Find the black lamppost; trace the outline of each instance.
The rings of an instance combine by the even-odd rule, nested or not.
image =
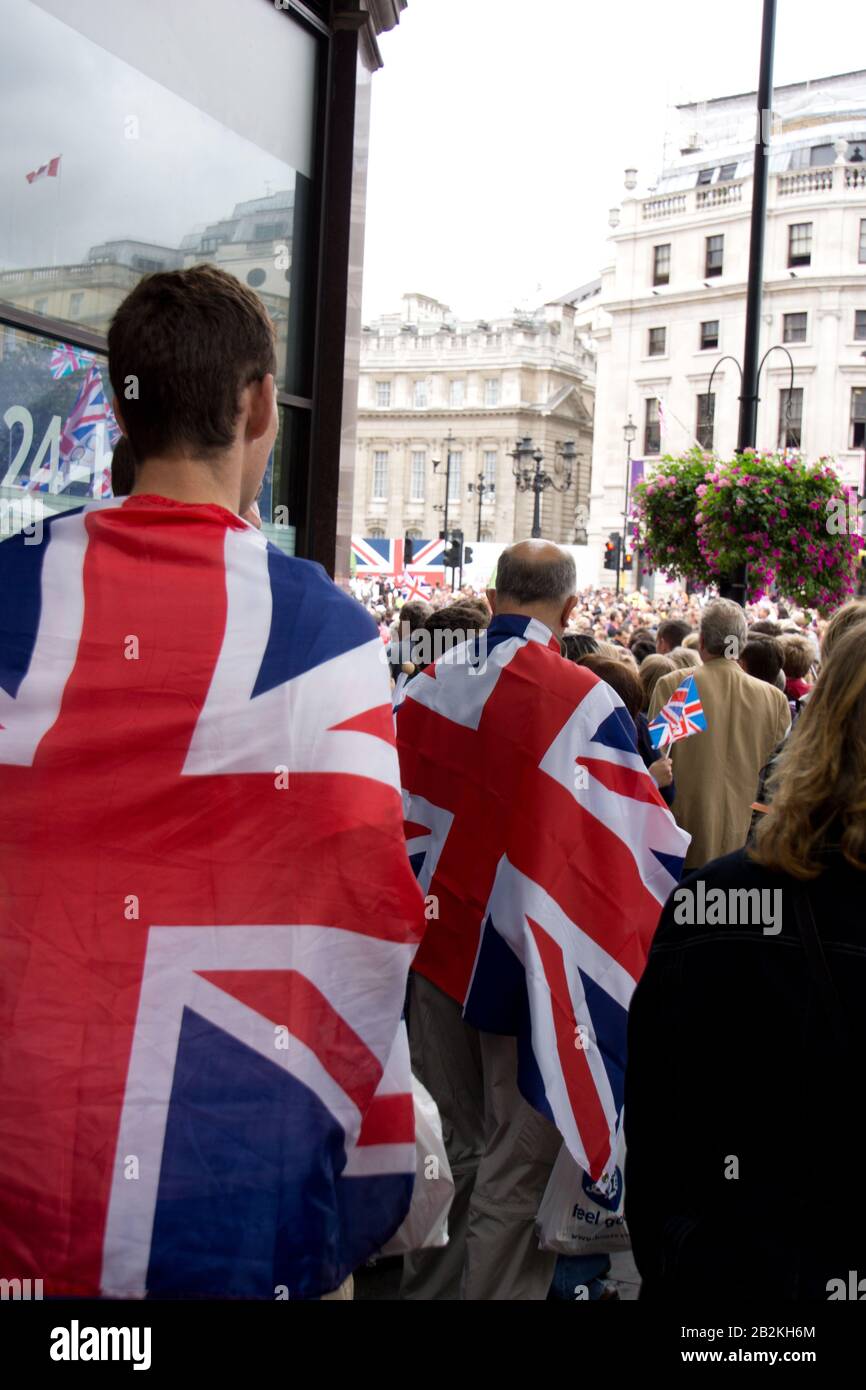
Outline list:
[[[637,429],[630,414],[627,421],[623,428],[623,435],[626,445],[626,466],[624,496],[623,524],[622,543],[616,577],[616,595],[620,594],[621,575],[624,569],[627,544],[627,535],[631,465],[631,453],[632,445],[637,433]]]
[[[467,485],[470,498],[475,492],[478,497],[477,531],[476,540],[481,542],[482,508],[485,496],[489,496],[492,501],[495,493],[495,482],[486,482],[485,474],[482,470],[478,475],[476,484],[471,481]]]
[[[450,497],[450,483],[452,459],[452,449],[453,437],[452,432],[449,428],[446,442],[445,495],[444,504],[434,505],[433,510],[438,511],[443,511],[443,529],[440,534],[445,543],[446,551],[449,544],[448,519],[448,513]],[[432,458],[433,470],[436,474],[441,463],[441,458],[435,454]]]
[[[540,498],[543,492],[551,488],[560,493],[567,491],[572,481],[572,468],[577,456],[577,449],[574,440],[569,440],[556,449],[556,455],[562,457],[565,468],[563,481],[559,484],[553,476],[542,469],[544,454],[541,448],[534,448],[531,437],[523,437],[510,456],[513,461],[513,469],[517,490],[521,492],[532,491],[534,495],[532,537],[541,538]],[[529,464],[530,457],[534,463],[534,470]]]

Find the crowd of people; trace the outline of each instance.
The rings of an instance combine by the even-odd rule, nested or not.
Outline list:
[[[410,1122],[420,1082],[439,1111],[418,1136],[440,1133],[453,1187],[448,1242],[404,1238],[404,1299],[530,1300],[616,1297],[605,1248],[569,1255],[538,1241],[537,1215],[562,1152],[607,1201],[625,1129],[625,1214],[645,1298],[825,1299],[864,1259],[866,1207],[847,1124],[866,1050],[860,988],[866,974],[866,601],[849,602],[827,620],[781,604],[749,605],[667,589],[657,597],[578,589],[573,557],[541,539],[506,547],[489,588],[406,598],[384,581],[355,577],[350,598],[317,566],[267,545],[255,507],[277,430],[274,329],[254,292],[215,266],[145,276],[117,311],[109,335],[109,369],[127,447],[116,462],[131,494],[50,519],[41,551],[14,537],[0,545],[0,596],[23,595],[0,612],[1,979],[0,1280],[44,1279],[47,1297],[348,1298],[354,1272],[405,1228],[431,1174]],[[676,705],[677,738],[658,733]]]
[[[613,688],[632,720],[636,747],[677,822],[690,836],[682,892],[721,890],[757,900],[769,890],[780,895],[778,915],[729,918],[722,912],[682,924],[669,898],[631,1010],[626,1115],[629,1152],[625,1204],[645,1297],[721,1295],[744,1282],[751,1293],[792,1298],[823,1298],[847,1263],[855,1267],[866,1240],[866,1205],[857,1197],[838,1223],[824,1223],[806,1210],[797,1133],[806,1115],[834,1126],[844,1114],[852,1064],[863,1056],[864,1038],[856,996],[866,956],[860,923],[866,864],[866,600],[849,601],[828,618],[766,601],[743,608],[728,600],[669,592],[654,604],[644,593],[622,599],[597,588],[577,595],[557,634],[563,655]],[[487,597],[468,589],[405,603],[382,633],[391,658],[399,732],[401,699],[427,667],[412,660],[411,635],[452,629],[460,642],[475,640],[496,619],[499,579]],[[414,1035],[415,1061],[453,1125],[456,1162],[466,1162],[451,1104],[455,1077],[442,1079],[443,1034],[434,1027],[427,982],[425,1036]],[[649,737],[649,726],[689,675],[707,727],[660,750]],[[583,1278],[595,1299],[612,1297],[607,1260],[595,1257],[559,1260],[547,1297]],[[404,1296],[457,1296],[453,1291],[404,1277]],[[491,1296],[530,1296],[511,1273]],[[461,1294],[473,1298],[471,1269],[466,1263]],[[508,599],[509,609],[537,614],[537,606]],[[444,1274],[447,1263],[427,1254],[422,1263]],[[549,1169],[543,1162],[535,1200]]]

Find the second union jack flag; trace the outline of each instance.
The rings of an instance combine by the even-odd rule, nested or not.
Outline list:
[[[651,743],[655,749],[663,749],[671,744],[707,729],[706,718],[694,677],[689,675],[676,689],[668,702],[648,725]]]
[[[665,900],[678,880],[689,837],[677,826],[636,750],[634,725],[615,692],[589,672],[561,658],[559,642],[544,625],[525,616],[497,616],[477,647],[458,645],[409,683],[396,723],[409,854],[424,892],[436,898],[439,917],[430,921],[413,967],[462,1005],[466,1021],[485,1031],[517,1035],[520,1088],[528,1100],[557,1125],[571,1154],[597,1181],[607,1172],[621,1121],[628,1007]]]

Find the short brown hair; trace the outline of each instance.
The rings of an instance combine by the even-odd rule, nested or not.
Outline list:
[[[676,669],[674,663],[667,654],[655,653],[646,657],[640,665],[639,674],[644,693],[643,704],[643,710],[648,710],[656,684],[661,677]]]
[[[108,333],[109,374],[133,453],[139,463],[153,456],[187,452],[207,458],[227,450],[234,438],[240,395],[245,386],[276,371],[275,338],[272,324],[260,299],[236,278],[215,266],[204,264],[185,270],[154,273],[143,278],[117,309]]]
[[[616,691],[634,721],[640,712],[643,700],[643,687],[635,667],[619,660],[610,658],[590,652],[577,663],[587,668]]]
[[[801,679],[805,677],[816,660],[816,653],[813,644],[804,636],[792,633],[786,633],[779,639],[782,648],[783,660],[783,668],[787,679]]]
[[[740,664],[747,673],[755,678],[770,684],[776,684],[779,675],[783,668],[784,655],[781,641],[773,636],[758,633],[747,641],[740,654]]]

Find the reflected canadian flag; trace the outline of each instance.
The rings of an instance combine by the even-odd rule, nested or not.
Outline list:
[[[62,156],[56,156],[47,163],[42,165],[37,170],[26,173],[26,179],[30,184],[39,179],[45,177],[57,177],[59,174],[61,160]]]

